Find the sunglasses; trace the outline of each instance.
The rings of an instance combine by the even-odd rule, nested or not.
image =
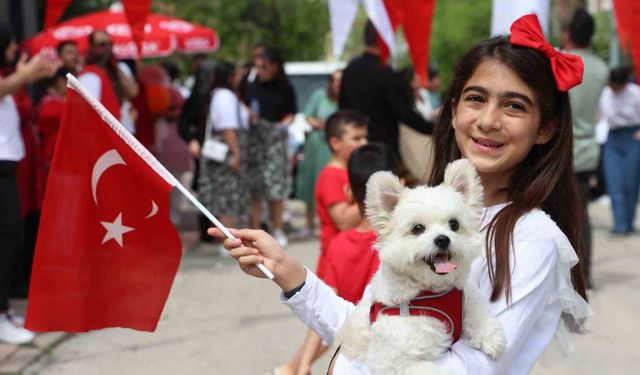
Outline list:
[[[113,43],[110,41],[101,41],[103,42],[98,42],[93,45],[99,47],[103,48],[112,46]]]

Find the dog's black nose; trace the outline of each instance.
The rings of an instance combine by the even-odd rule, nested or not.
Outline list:
[[[449,246],[450,242],[450,238],[444,235],[439,235],[434,239],[434,243],[440,248],[443,249],[445,249]]]

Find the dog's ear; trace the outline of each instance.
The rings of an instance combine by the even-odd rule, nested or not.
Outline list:
[[[458,192],[462,194],[466,203],[478,213],[480,213],[483,207],[483,189],[480,179],[477,174],[475,169],[470,161],[466,159],[459,159],[449,164],[446,168],[444,178],[444,183],[452,187]]]
[[[383,171],[372,174],[367,183],[365,203],[366,209],[366,214],[372,226],[377,233],[383,235],[386,233],[391,214],[396,206],[404,188],[397,176],[390,172]]]

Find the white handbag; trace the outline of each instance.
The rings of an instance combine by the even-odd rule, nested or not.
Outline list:
[[[208,159],[218,162],[225,162],[226,158],[229,151],[229,146],[225,143],[214,138],[210,138],[205,140],[202,147],[202,156]]]
[[[212,122],[208,114],[206,121],[205,136],[201,151],[202,156],[207,159],[221,163],[225,161],[229,152],[229,147],[226,143],[219,140],[215,138],[212,134]],[[215,89],[213,93],[215,95]]]

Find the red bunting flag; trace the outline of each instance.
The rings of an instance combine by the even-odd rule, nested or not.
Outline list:
[[[151,0],[123,0],[124,11],[132,33],[132,36],[137,46],[138,51],[142,51],[143,41],[145,33],[145,23],[151,7]],[[141,57],[143,53],[139,53],[138,56]]]
[[[55,25],[60,18],[64,13],[71,2],[71,0],[47,0],[46,4],[46,8],[45,17],[43,28],[45,30]]]
[[[108,327],[124,327],[147,331],[155,330],[181,258],[181,242],[169,218],[169,192],[178,183],[133,136],[71,77],[61,125],[47,185],[37,242],[27,312],[26,327],[31,330],[80,332]]]

